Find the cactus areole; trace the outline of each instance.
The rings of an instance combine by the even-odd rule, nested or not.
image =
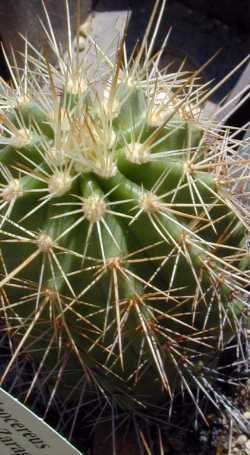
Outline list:
[[[169,74],[159,69],[159,55],[152,59],[148,52],[142,64],[143,46],[133,61],[128,61],[122,42],[115,65],[93,44],[96,61],[88,65],[88,53],[83,54],[83,63],[75,62],[70,52],[66,59],[51,39],[59,64],[54,68],[40,55],[37,61],[26,52],[24,70],[16,73],[12,70],[13,86],[2,83],[4,89],[1,98],[0,174],[1,178],[0,230],[1,252],[1,313],[6,329],[14,343],[14,354],[2,378],[3,383],[19,355],[29,352],[38,366],[37,379],[52,369],[60,372],[58,390],[81,389],[81,379],[85,378],[88,384],[116,397],[123,407],[156,404],[182,387],[190,391],[197,386],[202,388],[216,365],[217,356],[228,340],[238,332],[246,297],[245,287],[248,281],[246,243],[248,230],[244,203],[244,162],[237,158],[238,141],[235,133],[213,121],[200,120],[200,109],[205,89],[198,84],[198,73],[188,74],[181,71]],[[96,68],[104,64],[103,79],[96,75]]]

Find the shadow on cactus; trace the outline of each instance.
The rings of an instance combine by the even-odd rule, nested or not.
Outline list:
[[[194,401],[197,388],[210,396],[218,358],[226,343],[243,331],[248,279],[248,213],[244,203],[248,178],[243,172],[250,159],[238,157],[237,131],[216,123],[216,118],[202,119],[201,109],[208,96],[207,87],[199,83],[199,70],[190,75],[181,68],[176,74],[161,70],[159,64],[164,47],[152,57],[154,42],[148,43],[150,29],[135,56],[128,58],[122,37],[114,65],[89,36],[86,40],[86,51],[75,55],[71,43],[65,56],[57,44],[48,18],[48,40],[57,58],[57,65],[53,66],[26,42],[23,71],[11,69],[13,86],[9,86],[2,81],[0,154],[1,192],[1,312],[12,347],[13,355],[2,376],[3,384],[19,356],[29,353],[38,364],[32,383],[28,385],[26,400],[38,380],[47,377],[54,385],[53,394],[70,395],[73,386],[75,396],[79,397],[86,380],[87,389],[98,389],[106,396],[111,396],[123,409],[140,409],[159,404],[185,389]]]

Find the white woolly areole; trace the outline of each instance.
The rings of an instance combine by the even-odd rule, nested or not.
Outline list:
[[[59,197],[63,195],[70,190],[72,182],[72,180],[69,174],[65,172],[59,172],[57,173],[52,175],[49,180],[48,183],[48,187],[49,193],[55,197]]]
[[[23,188],[20,180],[18,179],[13,179],[2,189],[1,194],[2,199],[7,202],[10,202],[15,199],[22,196],[23,194]]]
[[[192,162],[191,160],[186,160],[188,161],[184,162],[183,167],[184,173],[187,175],[192,175],[193,171],[195,170],[195,166]]]
[[[26,94],[19,94],[17,97],[17,103],[19,106],[23,106],[27,104],[31,101],[31,98]]]
[[[157,106],[150,111],[147,116],[147,124],[152,127],[158,127],[162,125],[166,120],[169,115],[173,112],[173,110],[164,108],[165,109],[162,109]]]
[[[136,88],[138,85],[138,81],[130,76],[128,77],[127,77],[125,81],[124,81],[127,87],[130,88]]]
[[[144,192],[140,195],[139,200],[139,207],[146,212],[149,213],[159,212],[161,209],[161,204],[158,198],[154,193],[150,192]]]
[[[119,257],[111,257],[113,258],[108,258],[106,261],[106,265],[107,269],[112,270],[117,269],[115,270],[119,270],[121,266],[121,258]]]
[[[101,220],[104,215],[106,211],[106,205],[103,197],[97,194],[93,194],[93,195],[88,197],[84,199],[82,205],[82,209],[84,213],[87,220],[92,224],[93,224]]]
[[[107,116],[112,119],[116,118],[119,114],[121,109],[121,103],[115,97],[110,103],[109,98],[104,98],[103,105],[103,109]]]
[[[137,142],[129,144],[125,147],[125,155],[128,161],[129,161],[136,164],[141,164],[149,162],[151,159],[151,154],[149,149],[142,144]]]
[[[96,166],[96,168],[94,168],[94,172],[98,175],[104,178],[109,178],[115,176],[117,172],[117,167],[112,157],[107,157],[107,159],[106,159],[103,167],[101,166]]]
[[[53,241],[49,235],[45,233],[41,233],[43,234],[40,234],[37,240],[37,243],[40,251],[44,253],[49,253],[53,248]]]
[[[26,128],[22,128],[16,131],[16,132],[12,137],[10,141],[10,145],[18,149],[19,149],[23,148],[31,143],[32,138],[32,134],[30,130]]]

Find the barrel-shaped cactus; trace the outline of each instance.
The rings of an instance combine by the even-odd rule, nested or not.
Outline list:
[[[246,212],[241,201],[241,184],[247,177],[242,174],[246,160],[237,159],[238,140],[234,131],[200,118],[200,108],[205,90],[197,81],[198,72],[191,74],[180,71],[175,74],[167,74],[159,70],[159,55],[151,59],[150,54],[141,65],[145,42],[133,61],[128,62],[122,40],[115,65],[92,43],[98,58],[88,66],[87,52],[81,66],[77,57],[75,62],[70,51],[65,58],[51,37],[51,44],[58,59],[58,65],[53,67],[42,57],[26,56],[24,71],[13,75],[14,89],[2,83],[0,156],[1,192],[0,218],[2,314],[15,347],[12,358],[2,378],[3,382],[17,358],[23,351],[31,353],[38,366],[36,381],[48,369],[59,371],[59,393],[77,384],[81,376],[106,393],[111,393],[125,406],[159,402],[176,389],[183,387],[191,393],[193,386],[204,387],[204,381],[215,368],[218,355],[227,341],[239,331],[241,314],[244,310],[248,278],[247,223]],[[95,77],[96,69],[105,63],[103,78]]]

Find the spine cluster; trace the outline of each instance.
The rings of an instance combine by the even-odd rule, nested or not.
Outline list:
[[[249,253],[246,247],[249,229],[247,209],[245,205],[248,177],[244,170],[249,160],[238,155],[241,144],[235,132],[211,119],[206,121],[201,119],[201,108],[207,96],[206,87],[198,83],[199,70],[191,75],[181,70],[173,74],[161,71],[159,54],[151,57],[152,44],[148,47],[145,39],[135,58],[129,59],[122,39],[114,65],[89,38],[89,46],[80,61],[69,47],[68,56],[62,55],[49,26],[50,43],[59,61],[54,68],[42,55],[29,56],[27,42],[23,71],[12,71],[13,87],[4,83],[0,103],[1,132],[0,143],[0,223],[2,316],[7,333],[16,340],[13,355],[2,377],[2,384],[21,354],[28,351],[40,365],[35,380],[51,369],[55,368],[62,393],[69,383],[77,388],[79,374],[104,393],[115,395],[123,407],[157,404],[183,387],[193,398],[193,389],[198,387],[204,392],[210,385],[218,356],[228,341],[246,330],[248,319],[242,317],[247,307],[249,272]],[[88,65],[88,53],[92,47],[97,56],[94,64]],[[101,77],[96,78],[97,68],[104,65],[106,69]],[[27,393],[35,386],[33,381]]]

